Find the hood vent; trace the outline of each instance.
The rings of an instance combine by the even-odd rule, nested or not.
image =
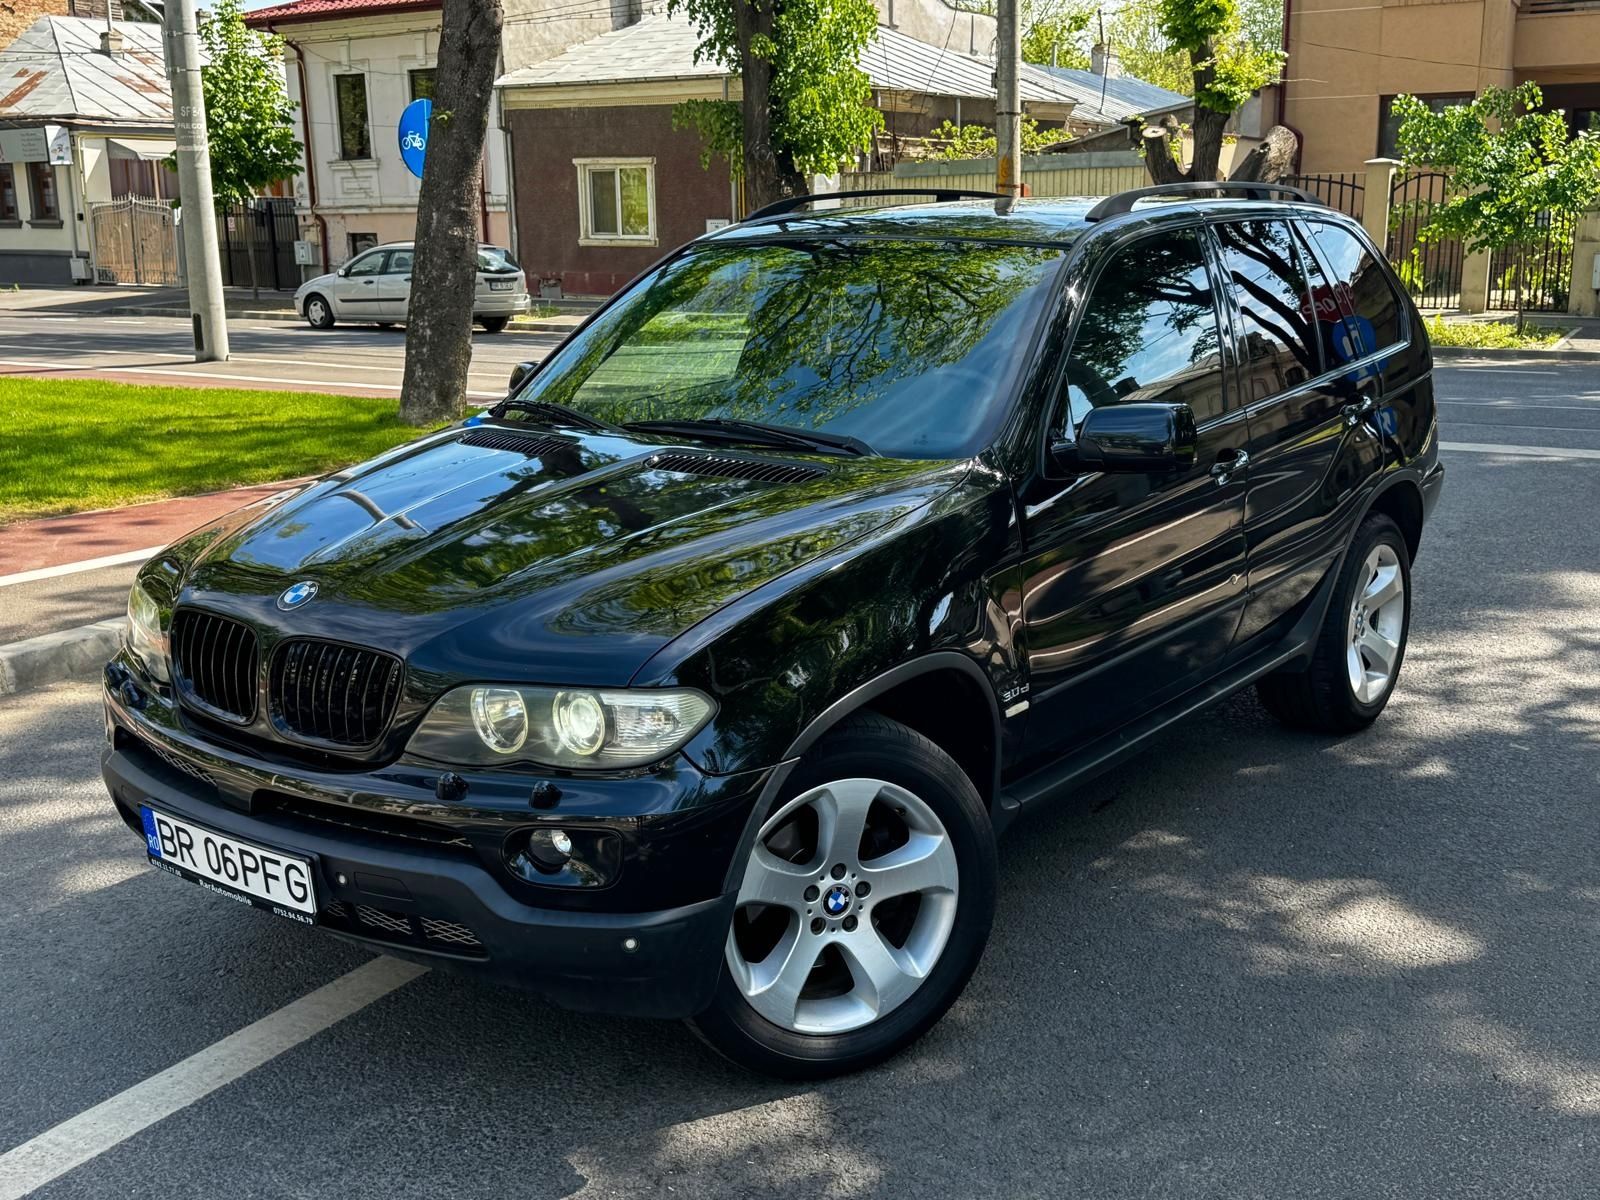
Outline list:
[[[539,435],[479,427],[469,430],[460,440],[461,444],[491,449],[521,453],[529,457],[536,457],[546,454],[570,451],[577,445],[573,441],[549,435]]]
[[[793,484],[818,479],[827,473],[823,468],[714,455],[667,452],[653,455],[645,463],[651,469],[706,476],[749,480],[759,482]]]

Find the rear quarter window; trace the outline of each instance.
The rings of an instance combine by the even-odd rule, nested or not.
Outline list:
[[[1335,362],[1362,357],[1401,343],[1406,337],[1405,308],[1387,273],[1354,232],[1337,225],[1312,222],[1303,227],[1312,237],[1328,275],[1333,296],[1320,298],[1319,309],[1335,301],[1343,316],[1342,345],[1333,345]]]

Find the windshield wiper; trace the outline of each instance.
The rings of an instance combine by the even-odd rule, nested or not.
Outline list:
[[[490,414],[498,418],[509,411],[520,411],[555,419],[582,428],[596,430],[609,430],[613,428],[607,423],[569,406],[555,402],[528,398],[510,397],[490,407]]]
[[[621,427],[631,431],[717,437],[730,442],[745,442],[859,456],[872,455],[876,453],[867,443],[855,437],[729,418],[706,417],[634,421],[624,423]]]

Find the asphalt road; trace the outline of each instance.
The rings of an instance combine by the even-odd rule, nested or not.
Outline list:
[[[176,318],[54,314],[14,311],[0,313],[0,375],[100,376],[147,384],[205,385],[398,395],[403,371],[404,330],[342,324],[330,330],[315,330],[301,323],[232,320],[229,324],[231,357],[226,363],[194,363],[189,322]],[[475,329],[469,381],[469,398],[491,400],[504,395],[511,368],[519,361],[542,358],[559,339],[556,335],[509,332],[493,335]]]
[[[1447,449],[1448,481],[1415,571],[1415,620],[1398,694],[1371,731],[1339,741],[1282,732],[1247,694],[1195,720],[1003,841],[1000,909],[992,944],[967,993],[929,1038],[883,1069],[814,1087],[754,1080],[712,1057],[680,1026],[581,1016],[431,971],[113,1145],[122,1095],[167,1070],[359,967],[368,955],[153,872],[105,799],[95,765],[101,734],[94,687],[73,684],[0,701],[0,1197],[13,1148],[46,1134],[85,1161],[37,1190],[40,1197],[874,1197],[1446,1198],[1589,1195],[1600,1172],[1600,1009],[1594,1002],[1600,947],[1600,827],[1594,807],[1600,750],[1600,460],[1600,374],[1588,366],[1440,370],[1448,444],[1577,447],[1577,457]],[[72,1119],[109,1100],[94,1121]]]

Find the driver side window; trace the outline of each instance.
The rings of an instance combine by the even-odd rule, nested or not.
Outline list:
[[[1124,403],[1188,403],[1198,424],[1220,415],[1225,410],[1223,361],[1215,298],[1198,228],[1159,233],[1117,251],[1098,276],[1078,325],[1065,368],[1056,436],[1073,437],[1091,408]]]
[[[347,275],[351,277],[357,277],[381,274],[387,252],[374,252],[355,259],[348,268]]]

